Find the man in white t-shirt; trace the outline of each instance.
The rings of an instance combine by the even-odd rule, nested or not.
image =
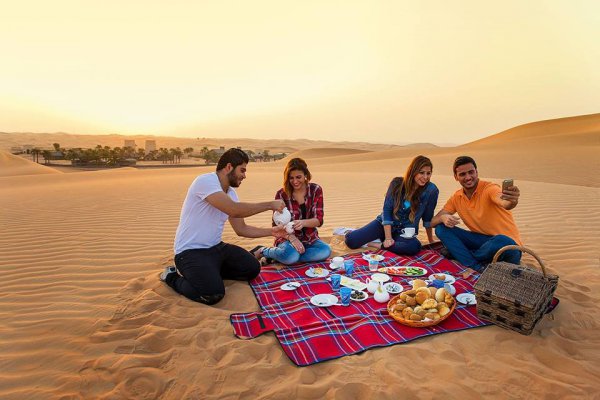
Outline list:
[[[229,221],[237,235],[252,238],[271,236],[279,237],[286,235],[284,227],[261,228],[247,225],[244,218],[269,210],[282,211],[284,207],[283,201],[277,200],[258,203],[248,203],[240,202],[234,189],[240,185],[245,176],[248,160],[248,156],[241,149],[233,148],[226,151],[219,160],[216,172],[205,174],[197,177],[191,185],[183,204],[179,225],[176,232],[174,247],[176,267],[167,267],[160,278],[176,291],[192,300],[211,305],[220,301],[225,295],[223,279],[250,280],[256,277],[260,272],[260,263],[251,253],[238,246],[222,242],[222,236],[225,220]]]

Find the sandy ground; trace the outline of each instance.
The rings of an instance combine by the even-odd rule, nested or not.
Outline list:
[[[62,173],[0,153],[0,263],[3,278],[0,286],[0,398],[5,399],[280,399],[303,398],[326,399],[467,398],[597,398],[600,381],[600,293],[599,243],[600,205],[599,173],[600,119],[599,115],[525,125],[469,145],[447,149],[395,149],[377,152],[326,150],[302,150],[315,180],[325,191],[325,223],[319,232],[329,241],[336,226],[359,226],[371,220],[380,210],[387,185],[393,176],[401,175],[412,157],[422,152],[434,160],[433,180],[441,190],[438,210],[458,186],[451,174],[451,161],[459,154],[475,155],[482,178],[498,182],[510,175],[522,191],[521,202],[514,212],[524,243],[539,254],[550,271],[561,276],[557,294],[562,304],[539,324],[532,336],[524,336],[494,326],[428,337],[406,344],[377,349],[303,368],[292,365],[271,333],[246,342],[233,336],[229,314],[259,310],[248,283],[226,281],[226,298],[213,308],[182,298],[158,280],[158,273],[172,262],[172,242],[186,188],[203,168],[156,170],[127,169]],[[250,164],[247,178],[237,192],[244,201],[270,200],[281,184],[283,164]],[[228,225],[223,239],[249,249],[270,239],[238,239]],[[255,225],[269,225],[270,215],[263,213],[246,220]]]

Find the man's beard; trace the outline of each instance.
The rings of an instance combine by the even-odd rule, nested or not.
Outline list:
[[[235,170],[232,170],[231,172],[227,174],[227,177],[229,182],[229,186],[232,187],[236,188],[239,187],[239,181],[234,173]]]

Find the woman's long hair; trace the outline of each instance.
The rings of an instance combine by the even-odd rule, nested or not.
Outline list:
[[[404,200],[409,200],[411,205],[410,208],[409,220],[413,223],[419,204],[420,196],[425,188],[426,185],[422,187],[415,183],[415,177],[423,167],[429,166],[432,170],[433,168],[431,160],[425,156],[419,155],[412,160],[407,169],[404,175],[402,183],[397,185],[393,190],[394,205],[393,214],[395,217],[398,211],[403,207]]]
[[[303,159],[299,158],[292,158],[287,164],[284,171],[283,176],[283,188],[285,193],[291,198],[293,192],[293,188],[289,180],[289,176],[291,171],[295,170],[302,171],[306,177],[308,183],[311,179],[311,175],[306,163]]]

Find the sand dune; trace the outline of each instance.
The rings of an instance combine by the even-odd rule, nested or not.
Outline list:
[[[25,159],[21,157],[2,151],[0,151],[0,177],[11,176],[31,175],[48,174],[55,174],[60,173],[59,171]]]
[[[600,381],[599,350],[600,290],[599,259],[600,189],[573,181],[556,183],[552,171],[568,170],[563,158],[554,158],[554,165],[545,151],[530,146],[526,160],[511,158],[523,175],[516,176],[523,195],[514,213],[525,244],[539,253],[549,270],[562,278],[557,293],[562,302],[552,315],[545,318],[528,338],[495,326],[429,337],[402,345],[377,349],[303,368],[293,366],[271,333],[246,342],[233,337],[229,314],[259,310],[247,283],[226,281],[227,296],[218,306],[210,307],[186,300],[160,282],[157,276],[163,267],[172,263],[172,244],[182,202],[189,184],[204,168],[161,170],[127,169],[44,175],[3,176],[0,188],[1,212],[0,255],[3,277],[0,287],[0,351],[2,358],[0,397],[4,399],[155,399],[255,399],[310,398],[328,399],[413,398],[595,398]],[[402,173],[409,159],[422,149],[403,149],[336,156],[337,150],[321,151],[327,158],[309,158],[320,153],[306,151],[314,181],[322,184],[325,194],[325,223],[320,236],[330,241],[335,226],[361,226],[380,212],[383,196],[391,177]],[[245,202],[271,199],[281,182],[282,163],[251,164],[238,194]],[[453,158],[465,149],[430,149],[435,166],[433,180],[440,189],[440,206],[458,186],[449,172]],[[498,176],[485,171],[504,171],[493,165],[509,157],[510,140],[499,140],[499,146],[474,151],[483,177],[497,181]],[[582,182],[590,182],[600,171],[580,144],[568,142],[566,132],[557,151],[577,157],[591,168],[579,170]],[[249,248],[268,239],[239,239],[228,225],[224,240]],[[254,225],[268,225],[270,217],[266,212],[246,220]],[[435,378],[421,379],[411,369],[434,371]],[[18,169],[18,165],[9,163],[6,170]]]
[[[282,160],[281,162],[285,163],[289,160],[297,157],[302,158],[306,160],[312,160],[322,158],[346,156],[350,155],[351,156],[360,154],[371,153],[371,151],[365,150],[350,149],[336,148],[311,148],[292,153]]]

